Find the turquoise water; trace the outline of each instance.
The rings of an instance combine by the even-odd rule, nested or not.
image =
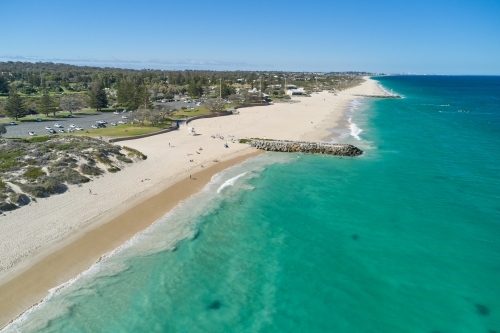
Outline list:
[[[346,115],[351,127],[338,132],[334,140],[354,143],[366,151],[360,158],[341,158],[301,155],[265,154],[218,175],[204,191],[186,202],[149,229],[28,314],[6,330],[26,332],[430,332],[500,332],[500,185],[500,77],[386,77],[377,79],[387,89],[392,89],[406,98],[398,100],[357,100]]]

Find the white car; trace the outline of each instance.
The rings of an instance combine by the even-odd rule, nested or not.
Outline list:
[[[62,128],[63,126],[58,123],[57,123],[53,125],[55,126],[54,127],[58,128]]]
[[[118,124],[125,124],[127,123],[123,121],[119,121]]]
[[[72,128],[75,128],[77,126],[74,124],[70,124],[71,129]]]
[[[75,129],[79,131],[83,131],[83,128],[81,127],[76,127]]]
[[[101,124],[107,124],[107,121],[99,120],[100,121],[96,121],[96,123]]]
[[[63,129],[59,129],[58,132],[63,133],[65,133],[65,130]]]
[[[122,116],[122,119],[128,119],[128,116]]]
[[[30,131],[28,134],[31,136],[37,135],[35,133],[35,132]]]
[[[51,130],[52,128],[49,126],[45,126],[46,131],[47,130]]]
[[[113,122],[109,124],[112,126],[117,126],[117,124]]]
[[[96,125],[91,125],[92,128],[97,129],[98,129],[98,126]]]
[[[121,114],[117,111],[113,112],[113,114],[117,115]]]

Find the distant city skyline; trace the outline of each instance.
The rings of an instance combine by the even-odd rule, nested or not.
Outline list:
[[[42,2],[31,0],[22,0],[2,4],[4,14],[0,23],[0,28],[4,33],[0,42],[0,61],[45,61],[94,66],[120,67],[124,68],[305,71],[359,71],[389,73],[499,75],[500,33],[500,2],[495,0],[471,1],[423,1],[412,3],[389,1],[328,2],[313,0],[306,4],[295,1],[266,2],[259,0],[250,3],[228,3],[218,0],[208,2],[193,0],[189,4],[150,0],[138,4],[130,0],[105,2],[92,0],[81,3],[53,0]]]

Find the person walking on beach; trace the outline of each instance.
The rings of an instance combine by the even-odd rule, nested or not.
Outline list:
[[[92,195],[91,189],[89,189],[89,194]]]

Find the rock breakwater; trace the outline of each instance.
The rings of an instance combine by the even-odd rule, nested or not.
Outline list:
[[[267,151],[286,152],[297,152],[319,154],[324,154],[342,156],[357,156],[362,155],[363,151],[355,146],[348,144],[319,143],[313,142],[286,141],[251,140],[249,144],[253,147]]]

